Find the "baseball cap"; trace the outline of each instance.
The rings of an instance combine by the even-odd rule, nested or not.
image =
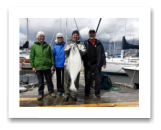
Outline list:
[[[93,29],[92,29],[88,31],[90,32],[88,33],[94,32],[95,33],[97,32]]]

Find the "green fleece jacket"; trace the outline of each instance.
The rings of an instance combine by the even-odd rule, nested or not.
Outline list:
[[[51,69],[49,68],[54,67],[54,62],[53,53],[50,46],[45,41],[44,44],[38,43],[40,42],[36,42],[31,46],[30,55],[30,59],[31,67],[36,69],[37,70],[42,70]]]

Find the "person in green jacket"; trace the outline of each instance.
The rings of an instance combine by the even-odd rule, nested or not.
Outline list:
[[[52,97],[56,97],[56,94],[54,92],[54,86],[52,82],[52,79],[51,70],[55,69],[54,68],[54,63],[53,54],[50,45],[45,42],[45,36],[44,32],[40,31],[37,34],[36,39],[37,37],[38,42],[36,42],[31,46],[30,55],[30,61],[32,69],[32,71],[36,72],[38,80],[38,95],[37,99],[40,100],[43,98],[44,92],[44,75],[46,80],[49,93]]]

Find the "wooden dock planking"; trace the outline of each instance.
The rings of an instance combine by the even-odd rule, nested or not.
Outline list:
[[[139,107],[139,102],[116,102],[114,103],[105,103],[91,104],[82,104],[68,105],[62,105],[48,106],[35,106],[38,107]],[[20,98],[20,101],[37,101],[37,98]]]
[[[20,101],[33,101],[37,100],[37,98],[20,98]]]
[[[120,102],[118,103],[107,103],[93,104],[84,104],[70,105],[62,105],[48,106],[35,106],[38,107],[139,107],[139,102]]]

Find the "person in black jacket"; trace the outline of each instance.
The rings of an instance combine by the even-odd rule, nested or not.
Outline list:
[[[90,30],[89,33],[89,39],[83,42],[86,48],[87,52],[83,57],[82,56],[85,70],[85,98],[88,98],[90,93],[90,87],[92,83],[92,73],[94,73],[95,85],[95,95],[98,99],[102,98],[100,96],[101,78],[101,67],[106,68],[106,60],[104,48],[102,44],[99,40],[95,39],[96,34],[95,30]]]

